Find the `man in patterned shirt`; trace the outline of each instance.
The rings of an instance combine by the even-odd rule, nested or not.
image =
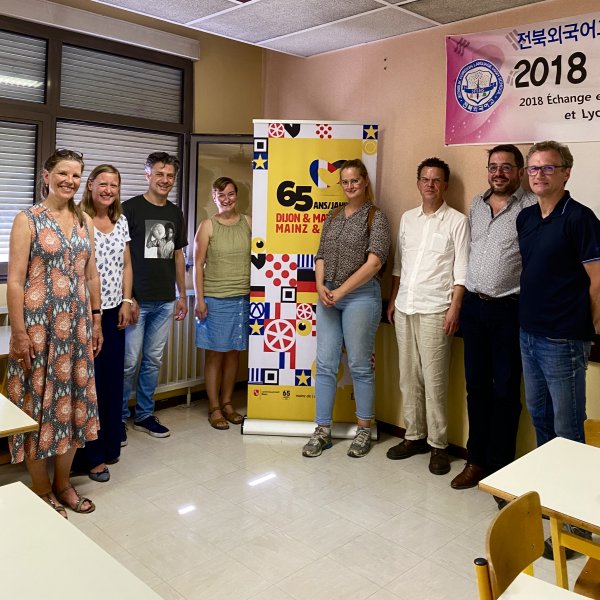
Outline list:
[[[463,298],[469,246],[469,228],[466,216],[447,205],[444,200],[450,174],[448,164],[436,157],[422,161],[417,170],[417,187],[422,199],[421,206],[403,213],[400,225],[394,264],[391,294],[387,310],[388,321],[395,323],[400,359],[400,386],[406,430],[405,439],[399,444],[388,449],[387,457],[393,460],[409,458],[414,455],[431,451],[429,469],[432,474],[443,475],[450,471],[449,459],[445,450],[447,446],[447,400],[450,354],[453,334],[458,330],[460,308]]]
[[[468,459],[463,471],[452,480],[451,487],[460,490],[474,487],[487,474],[495,471],[514,460],[517,433],[521,408],[521,358],[519,348],[519,281],[521,270],[521,257],[517,238],[516,219],[523,208],[535,204],[536,196],[520,187],[524,171],[524,159],[519,149],[512,144],[497,146],[488,151],[488,190],[474,198],[470,210],[471,242],[465,294],[460,319],[460,323],[464,341],[464,358],[469,426],[469,435],[467,445]]]

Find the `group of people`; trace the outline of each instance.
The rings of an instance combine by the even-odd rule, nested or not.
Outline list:
[[[38,204],[18,214],[11,230],[7,296],[11,332],[7,384],[10,399],[40,424],[38,430],[8,439],[13,463],[25,461],[35,492],[66,519],[66,507],[78,513],[91,513],[96,505],[80,494],[71,483],[72,474],[84,473],[97,483],[110,480],[109,466],[119,460],[121,448],[127,444],[127,420],[130,416],[129,400],[135,383],[136,393],[133,428],[160,439],[171,433],[154,415],[154,395],[172,319],[183,320],[188,310],[183,249],[187,244],[185,221],[181,209],[167,200],[179,172],[179,159],[162,151],[150,154],[145,165],[148,191],[120,204],[121,173],[107,163],[94,167],[86,182],[80,205],[74,202],[84,171],[83,155],[73,150],[57,150],[45,161],[40,180]],[[231,224],[244,223],[237,238],[245,258],[250,254],[250,223],[235,212],[236,186],[232,180],[218,179],[212,193],[219,213],[214,219],[215,232],[202,223],[196,242],[202,253],[202,268],[197,269],[197,315],[199,319],[225,320],[217,302],[208,309],[209,296],[245,298],[246,320],[248,310],[249,266],[228,271],[235,278],[235,294],[228,293],[226,284],[209,272],[204,290],[201,275],[205,264],[219,263],[219,250],[232,247],[226,232]],[[224,425],[214,414],[219,409],[229,422],[239,424],[242,419],[230,403],[239,350],[245,347],[238,330],[234,348],[225,347],[220,331],[209,330],[209,340],[198,339],[208,349],[207,374],[213,424]]]
[[[416,172],[421,205],[404,213],[399,226],[387,318],[395,327],[399,351],[400,386],[406,430],[404,439],[386,451],[392,461],[430,452],[429,472],[438,475],[448,474],[447,403],[451,339],[460,328],[463,337],[469,430],[466,467],[451,482],[452,489],[466,489],[513,460],[521,408],[520,385],[524,375],[526,401],[540,445],[558,435],[582,442],[585,413],[585,373],[593,335],[600,330],[600,222],[591,210],[574,200],[565,188],[574,162],[568,147],[549,140],[530,147],[526,162],[516,145],[499,145],[488,151],[488,189],[473,200],[468,217],[448,206],[444,199],[450,181],[449,165],[435,156],[420,162]],[[71,150],[58,150],[44,163],[38,204],[16,216],[11,235],[7,298],[12,331],[8,369],[9,398],[41,424],[38,431],[15,435],[10,441],[13,462],[26,461],[35,492],[65,517],[65,506],[77,512],[93,512],[94,504],[75,490],[70,481],[71,472],[85,471],[94,481],[105,482],[126,441],[130,394],[137,384],[133,428],[161,439],[171,433],[154,415],[154,394],[172,319],[183,320],[188,310],[183,249],[187,244],[183,213],[167,199],[176,181],[180,161],[167,153],[151,153],[145,164],[148,191],[120,204],[120,174],[113,165],[99,165],[89,174],[80,206],[74,202],[84,169],[83,156]],[[341,357],[344,347],[355,391],[357,427],[347,455],[358,459],[370,452],[374,411],[374,340],[382,315],[381,280],[392,240],[387,216],[376,207],[367,168],[358,158],[340,167],[340,184],[348,202],[327,214],[315,260],[317,300],[316,428],[301,454],[313,458],[332,446],[331,426]],[[247,349],[250,277],[251,219],[237,211],[237,183],[222,176],[213,183],[212,196],[218,213],[200,223],[194,242],[196,345],[206,350],[205,372],[210,426],[222,431],[244,420],[231,403],[241,350]],[[531,192],[520,185],[526,170]],[[55,457],[52,481],[47,462]]]
[[[469,430],[466,466],[449,484],[458,491],[476,486],[482,478],[514,460],[521,405],[521,377],[524,377],[526,402],[536,433],[538,446],[557,436],[583,442],[586,398],[586,370],[593,336],[600,331],[600,222],[592,210],[573,199],[566,188],[574,161],[568,147],[553,140],[532,145],[525,161],[518,147],[508,143],[489,149],[486,169],[489,189],[473,198],[468,217],[448,206],[443,198],[451,179],[448,164],[435,157],[422,161],[417,168],[417,188],[422,200],[420,206],[404,213],[399,226],[387,320],[395,325],[399,354],[400,386],[406,432],[403,440],[386,451],[392,461],[430,452],[429,471],[439,476],[450,472],[447,435],[448,378],[452,335],[460,329],[463,337]],[[375,333],[381,314],[379,285],[381,265],[385,263],[389,242],[389,226],[384,214],[373,206],[368,174],[358,160],[341,167],[341,183],[348,200],[344,208],[332,210],[325,221],[316,258],[317,309],[316,429],[303,450],[303,456],[316,457],[332,446],[331,432],[332,410],[342,343],[346,346],[356,401],[357,430],[347,455],[358,458],[369,452],[373,411],[373,369],[371,363]],[[526,171],[531,192],[521,186]]]

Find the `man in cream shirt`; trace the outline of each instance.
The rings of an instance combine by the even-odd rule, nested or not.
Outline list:
[[[447,453],[447,398],[449,366],[452,338],[458,328],[461,305],[464,296],[470,238],[468,220],[466,216],[448,206],[444,200],[450,174],[448,164],[435,157],[424,160],[417,168],[417,187],[422,199],[422,205],[403,214],[400,225],[393,271],[392,289],[387,311],[388,322],[394,322],[399,351],[400,386],[406,430],[405,439],[388,450],[387,455],[391,460],[403,459],[431,451],[429,469],[432,474],[443,475],[451,470]]]

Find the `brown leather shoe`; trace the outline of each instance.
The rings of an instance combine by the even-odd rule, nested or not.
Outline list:
[[[409,458],[417,454],[423,454],[429,452],[430,448],[425,439],[413,440],[404,439],[402,442],[388,449],[386,455],[389,459],[396,460]]]
[[[467,462],[462,472],[455,477],[450,484],[453,489],[462,490],[474,487],[487,475],[486,471],[482,468],[474,464]]]
[[[447,474],[450,470],[450,465],[449,458],[445,450],[435,448],[431,448],[431,455],[429,465],[429,469],[432,474],[438,475],[442,475]]]

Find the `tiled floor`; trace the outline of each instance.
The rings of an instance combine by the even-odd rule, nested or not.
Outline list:
[[[334,447],[315,460],[301,457],[302,438],[240,436],[239,426],[220,433],[208,425],[206,401],[181,406],[159,411],[160,420],[172,429],[171,438],[154,439],[145,434],[129,430],[129,445],[123,449],[121,462],[111,467],[111,481],[100,485],[82,476],[74,480],[80,491],[94,500],[98,509],[90,515],[69,514],[70,521],[166,599],[338,600],[343,598],[379,600],[476,600],[472,560],[483,553],[484,532],[497,507],[490,496],[477,490],[453,491],[448,484],[464,463],[454,459],[450,475],[432,476],[427,469],[428,455],[420,455],[404,461],[388,461],[385,450],[399,440],[384,435],[365,459],[353,459],[346,456],[348,441],[334,441]],[[22,466],[0,466],[0,484],[29,479]],[[535,575],[553,582],[553,563],[540,559]],[[570,577],[576,576],[584,561],[582,557],[569,563]],[[253,479],[273,473],[273,478],[253,486]]]

